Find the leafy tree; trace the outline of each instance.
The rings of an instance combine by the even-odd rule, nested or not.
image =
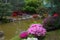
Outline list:
[[[49,13],[52,14],[54,13],[52,12],[56,12],[60,13],[59,9],[60,11],[60,0],[45,0],[45,4],[47,4],[45,6],[46,8],[47,6],[49,10]],[[51,5],[48,7],[48,6],[49,2],[50,4]]]
[[[14,10],[20,10],[22,6],[24,6],[25,3],[24,0],[10,0],[9,3],[10,3],[14,6],[13,9]]]
[[[1,3],[0,1],[0,21],[2,21],[4,16],[6,16],[6,14],[11,14],[12,10],[12,6],[13,7],[10,3],[5,4],[7,3]]]
[[[60,0],[53,0],[54,4],[55,6],[56,4],[56,12],[59,13],[60,16]]]
[[[25,0],[25,4],[23,8],[24,11],[30,13],[36,13],[36,9],[40,6],[41,6],[41,1],[37,0]]]

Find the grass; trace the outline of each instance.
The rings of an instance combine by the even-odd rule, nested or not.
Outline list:
[[[12,23],[2,24],[0,26],[0,30],[4,31],[5,35],[5,40],[10,40],[10,39],[13,40],[20,40],[18,35],[15,34],[17,34],[21,32],[21,31],[25,31],[29,26],[29,25],[33,23],[33,20],[21,20],[21,21],[13,23],[12,21]],[[47,32],[46,38],[43,40],[60,40],[60,30],[56,30],[56,31]],[[42,20],[37,20],[38,23],[42,23]],[[15,32],[18,31],[18,33]],[[18,30],[17,31],[17,29],[18,29]],[[11,39],[11,38],[12,38],[13,39]]]
[[[54,30],[56,31],[47,32],[47,34],[45,38],[45,40],[60,40],[60,30]]]
[[[47,32],[47,34],[44,40],[60,40],[60,30],[56,30],[56,31]],[[10,40],[23,40],[19,38],[19,35],[18,35],[14,37]]]
[[[2,30],[4,32],[5,36],[5,40],[8,40],[15,36],[16,34],[20,33],[20,31],[24,31],[28,28],[31,23],[33,23],[33,20],[21,20],[21,21],[13,23],[14,22],[10,23],[2,24],[0,26],[0,32]],[[43,21],[41,20],[37,20],[37,22]],[[17,31],[18,33],[16,33]]]

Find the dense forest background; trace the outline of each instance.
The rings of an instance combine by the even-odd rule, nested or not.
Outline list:
[[[18,10],[22,10],[26,12],[27,12],[31,13],[29,12],[36,13],[40,13],[45,12],[45,10],[47,11],[48,9],[48,13],[51,14],[54,12],[58,12],[59,14],[60,10],[60,0],[0,0],[0,15],[11,15],[12,12]],[[42,11],[43,9],[44,11]]]

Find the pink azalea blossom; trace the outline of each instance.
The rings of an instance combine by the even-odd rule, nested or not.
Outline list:
[[[26,38],[28,36],[28,32],[23,32],[18,36],[21,38]]]
[[[42,27],[44,26],[41,24],[33,24],[30,26],[30,29],[29,27],[27,31],[29,34],[33,34],[39,36],[45,36],[46,32],[46,29]]]

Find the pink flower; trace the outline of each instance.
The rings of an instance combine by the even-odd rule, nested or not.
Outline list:
[[[24,31],[26,32],[22,32],[19,36],[20,38],[24,38],[28,37],[28,32]]]
[[[58,13],[54,13],[53,16],[56,17],[58,16]]]
[[[33,24],[30,26],[30,29],[29,27],[27,31],[29,34],[33,34],[39,36],[45,36],[46,32],[46,29],[42,27],[44,26],[41,24]]]
[[[45,36],[46,34],[46,29],[42,28],[41,32],[41,36]]]
[[[43,26],[42,24],[33,24],[29,26],[32,27],[36,27],[34,26],[38,27],[36,26],[40,27],[44,27]]]

